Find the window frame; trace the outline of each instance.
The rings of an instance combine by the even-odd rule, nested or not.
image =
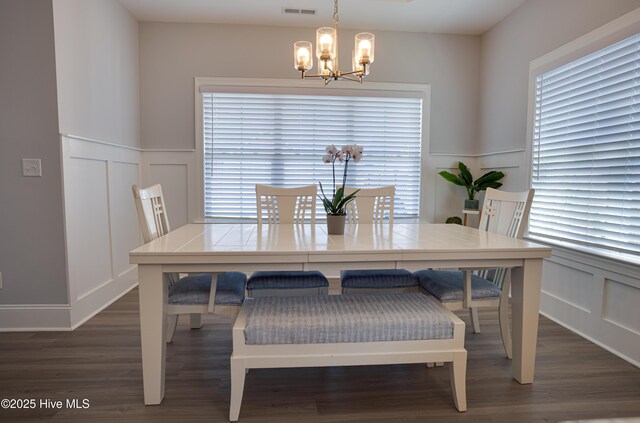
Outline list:
[[[356,95],[384,96],[396,93],[401,97],[403,92],[421,93],[422,103],[422,132],[421,136],[420,181],[419,220],[423,219],[426,214],[426,207],[428,203],[424,198],[426,170],[426,158],[429,150],[430,116],[430,84],[417,84],[366,82],[361,85],[348,81],[332,81],[328,87],[324,87],[316,80],[248,78],[196,77],[194,81],[194,101],[196,158],[196,183],[197,189],[195,223],[216,222],[216,219],[205,218],[204,211],[205,196],[204,171],[203,97],[201,92],[214,91],[218,88],[223,91],[232,91],[235,87],[242,92],[254,92],[252,93],[287,91],[295,90],[296,94],[312,94],[316,92],[323,92],[332,91],[337,95],[352,92]]]
[[[547,72],[565,65],[640,33],[640,8],[631,12],[550,52],[543,56],[531,61],[529,67],[525,160],[526,172],[526,184],[531,188],[533,175],[533,154],[536,102],[536,78]],[[559,247],[564,250],[586,253],[613,260],[618,262],[629,263],[636,265],[640,264],[640,258],[630,254],[621,253],[609,249],[593,247],[570,242],[530,236],[528,227],[524,237],[536,242]]]

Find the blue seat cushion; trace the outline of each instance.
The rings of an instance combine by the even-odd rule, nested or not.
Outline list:
[[[462,301],[464,288],[464,273],[460,271],[430,270],[423,270],[415,272],[420,284],[423,289],[443,302]],[[472,299],[476,300],[500,298],[501,290],[491,282],[476,275],[472,274],[471,278],[472,294]]]
[[[347,288],[398,288],[409,287],[418,285],[417,277],[412,273],[403,269],[385,269],[383,270],[345,270],[341,271],[341,286]]]
[[[209,303],[211,287],[211,274],[194,274],[180,279],[169,289],[169,304],[182,304],[205,305]],[[244,300],[245,289],[247,278],[245,274],[240,272],[228,272],[217,275],[217,285],[215,299],[215,305],[241,305]]]
[[[326,277],[320,271],[259,271],[252,274],[247,283],[247,289],[250,291],[264,289],[288,289],[319,288],[328,287],[329,283]]]

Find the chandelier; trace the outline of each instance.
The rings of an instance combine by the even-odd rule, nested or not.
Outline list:
[[[298,41],[294,43],[294,68],[301,72],[302,79],[312,77],[323,78],[325,87],[332,80],[344,79],[362,83],[362,78],[369,74],[370,65],[374,60],[374,35],[370,33],[358,33],[355,37],[355,48],[352,52],[352,72],[340,72],[338,65],[338,36],[337,32],[338,20],[338,0],[334,0],[333,27],[323,27],[316,30],[316,56],[318,60],[318,74],[305,74],[313,68],[312,43],[307,41]]]

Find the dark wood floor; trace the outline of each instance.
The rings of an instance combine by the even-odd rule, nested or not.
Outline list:
[[[458,414],[453,405],[447,368],[427,368],[422,365],[366,366],[358,367],[253,370],[247,375],[240,422],[555,422],[564,420],[640,416],[640,370],[628,363],[543,317],[540,321],[535,384],[522,386],[510,378],[510,361],[503,357],[495,312],[485,310],[481,315],[483,333],[473,335],[467,330],[467,347],[469,354],[467,381],[468,412]],[[0,398],[65,400],[76,398],[89,400],[90,408],[83,409],[0,410],[0,422],[48,421],[69,422],[228,422],[229,393],[230,318],[225,316],[206,316],[202,330],[188,330],[186,317],[179,326],[174,341],[167,349],[166,392],[162,406],[143,406],[137,290],[134,290],[74,332],[0,333]]]

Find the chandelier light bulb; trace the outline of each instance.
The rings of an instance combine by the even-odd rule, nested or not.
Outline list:
[[[361,59],[361,64],[368,64],[373,63],[374,59],[374,42],[375,38],[373,34],[369,33],[360,33],[355,36],[355,45]]]
[[[294,68],[300,71],[307,71],[311,69],[313,65],[313,60],[311,55],[311,51],[312,47],[311,43],[306,41],[299,41],[294,44]]]
[[[321,27],[316,32],[316,55],[319,60],[333,60],[336,55],[336,31],[334,28],[326,27]]]
[[[320,39],[322,53],[326,52],[328,53],[332,44],[333,40],[330,34],[323,34]]]

